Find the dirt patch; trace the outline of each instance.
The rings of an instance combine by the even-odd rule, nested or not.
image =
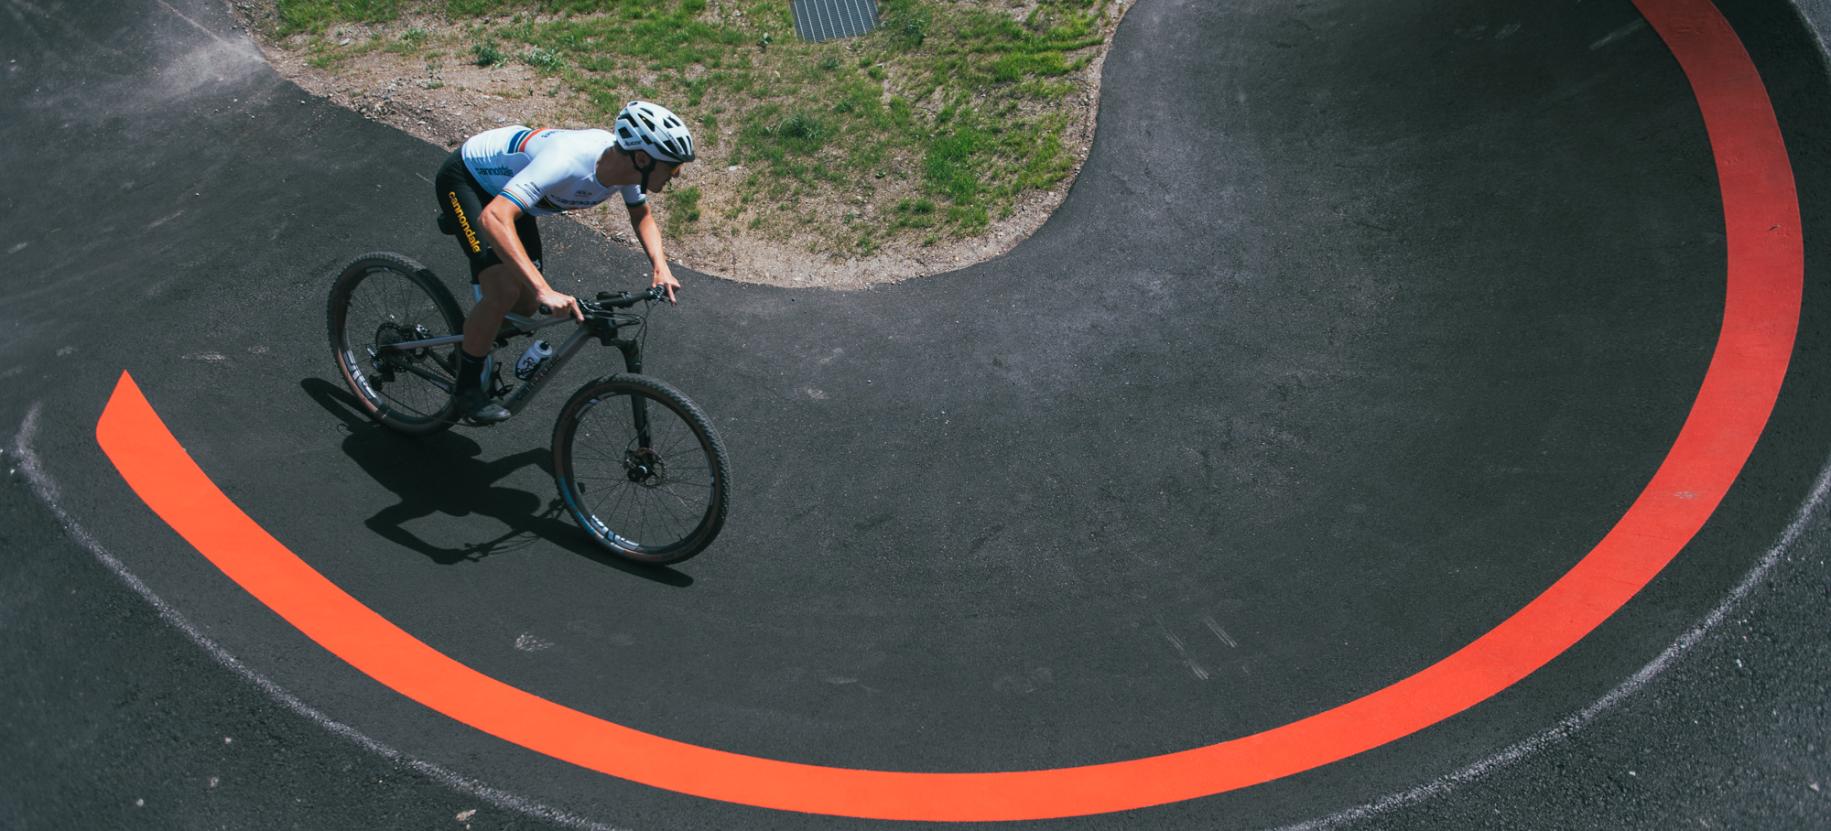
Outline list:
[[[559,127],[609,127],[579,122],[586,107],[582,97],[524,64],[512,60],[484,68],[468,53],[468,31],[479,22],[455,23],[436,16],[410,16],[382,25],[338,25],[317,40],[304,36],[268,38],[276,12],[271,2],[236,0],[234,6],[275,70],[310,93],[442,147],[454,148],[476,132],[508,124]],[[745,171],[729,162],[719,147],[708,147],[674,187],[698,187],[702,218],[683,233],[668,223],[669,194],[663,193],[652,203],[664,228],[668,259],[697,271],[739,281],[787,286],[856,289],[955,270],[1004,254],[1035,232],[1061,203],[1084,162],[1092,142],[1106,45],[1070,80],[1075,85],[1061,142],[1073,162],[1072,172],[1051,190],[1022,195],[1007,216],[994,217],[983,233],[967,238],[941,238],[916,229],[886,235],[869,256],[835,256],[819,234],[780,228],[753,229],[725,207],[736,206]],[[879,220],[868,200],[828,191],[797,197],[796,212],[814,218],[857,215],[862,223]],[[601,209],[567,214],[592,230],[631,249],[639,248],[623,212]],[[411,31],[429,48],[422,55],[385,48]],[[908,160],[908,186],[917,180],[915,160]],[[1112,7],[1114,26],[1130,3]],[[346,48],[327,52],[324,43]]]

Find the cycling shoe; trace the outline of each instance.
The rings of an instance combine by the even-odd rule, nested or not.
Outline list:
[[[455,397],[458,413],[469,423],[482,426],[492,425],[509,419],[512,414],[495,400],[485,395],[480,389],[460,391]]]

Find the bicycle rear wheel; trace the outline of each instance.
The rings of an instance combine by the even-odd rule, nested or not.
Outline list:
[[[561,411],[553,437],[554,472],[559,491],[572,516],[596,543],[623,558],[650,565],[677,563],[702,552],[720,532],[728,510],[729,463],[726,451],[703,412],[685,396],[665,383],[638,375],[619,374],[589,383],[574,394]]]
[[[335,281],[328,297],[327,320],[330,341],[340,373],[366,412],[381,424],[408,434],[429,434],[451,427],[456,407],[452,400],[459,346],[455,344],[409,350],[384,350],[390,344],[462,333],[464,318],[451,294],[431,271],[406,257],[386,252],[367,254],[354,260]]]

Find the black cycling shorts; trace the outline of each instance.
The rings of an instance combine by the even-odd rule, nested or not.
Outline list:
[[[480,227],[482,208],[496,197],[479,184],[464,163],[460,151],[454,150],[440,168],[434,180],[439,208],[439,229],[456,237],[470,264],[471,278],[474,284],[484,269],[504,262],[493,248]],[[535,218],[523,212],[518,218],[515,225],[518,238],[537,269],[543,270],[541,238]]]

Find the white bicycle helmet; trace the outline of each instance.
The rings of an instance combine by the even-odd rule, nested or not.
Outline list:
[[[614,129],[617,146],[627,152],[642,150],[658,161],[673,164],[680,164],[693,161],[696,157],[692,136],[683,122],[671,111],[656,104],[637,100],[630,102],[617,114]]]

